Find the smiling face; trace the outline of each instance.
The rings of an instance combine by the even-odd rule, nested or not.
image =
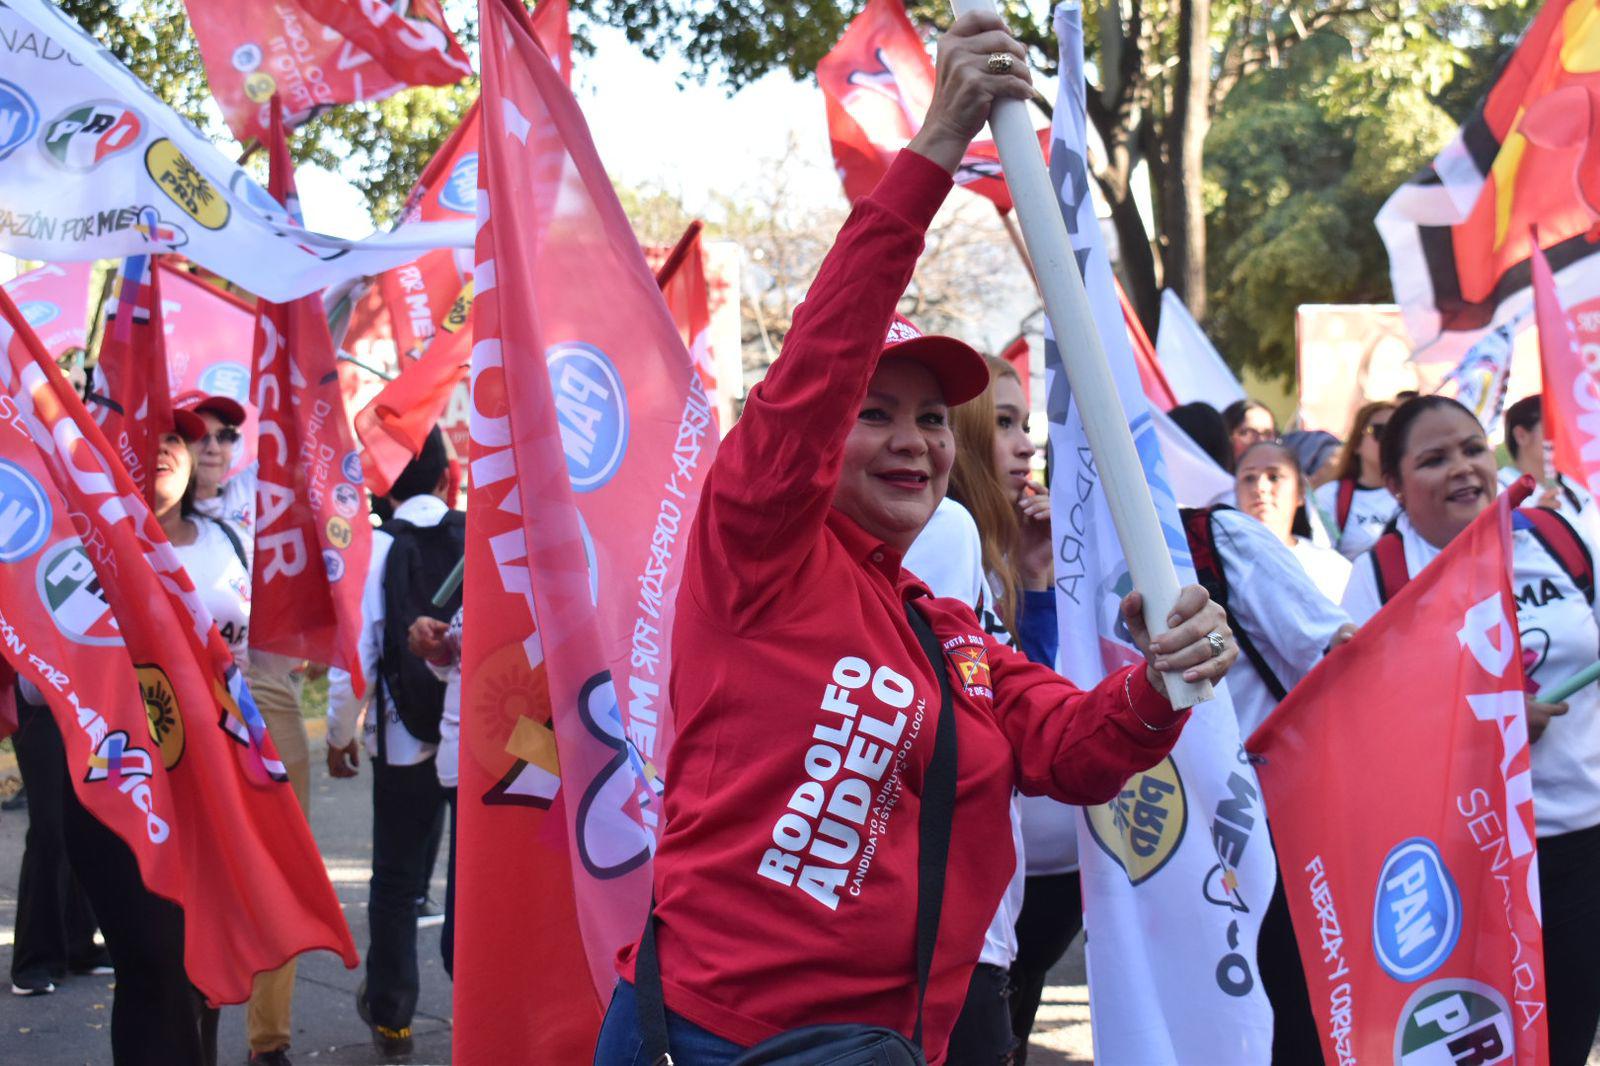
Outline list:
[[[1236,476],[1236,496],[1240,509],[1260,521],[1287,546],[1294,543],[1292,531],[1296,510],[1303,501],[1298,471],[1293,458],[1276,445],[1262,445],[1249,450],[1240,460]]]
[[[999,374],[994,378],[993,390],[996,412],[996,428],[994,438],[994,459],[996,475],[1014,502],[1022,498],[1031,472],[1031,458],[1037,451],[1028,434],[1028,409],[1019,381],[1007,374]]]
[[[180,503],[189,483],[194,468],[188,445],[176,434],[169,433],[162,436],[159,443],[155,467],[154,493],[155,497],[155,512],[158,516],[166,513]]]
[[[954,457],[954,439],[949,424],[949,411],[935,377],[928,369],[910,360],[890,358],[879,364],[846,442],[834,506],[871,534],[903,552],[913,542],[945,494]]]
[[[1420,534],[1433,546],[1443,548],[1489,505],[1497,491],[1495,459],[1480,424],[1466,411],[1447,406],[1426,410],[1411,421],[1397,475],[1388,479],[1389,490],[1400,498],[1410,520]]]
[[[231,435],[228,424],[209,411],[199,411],[199,415],[206,424],[207,435],[189,446],[194,460],[194,467],[198,495],[206,499],[215,495],[233,459],[234,443],[220,439],[219,434]]]

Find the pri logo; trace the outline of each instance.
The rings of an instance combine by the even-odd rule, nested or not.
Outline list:
[[[159,666],[152,664],[134,664],[147,715],[147,724],[151,740],[160,749],[164,766],[169,770],[176,766],[183,754],[185,738],[184,725],[175,691],[167,675]]]
[[[226,396],[242,403],[248,402],[249,369],[241,363],[229,361],[219,361],[206,368],[198,377],[197,384],[200,391],[208,394]]]
[[[131,148],[138,142],[143,130],[142,122],[134,111],[112,101],[93,101],[73,106],[46,126],[39,140],[44,154],[63,169],[76,173],[87,173],[111,156]]]
[[[200,225],[211,230],[221,230],[230,218],[229,202],[217,187],[167,138],[159,138],[151,143],[145,153],[145,164],[148,172],[160,190],[175,204]]]
[[[1107,804],[1085,808],[1091,834],[1103,850],[1124,869],[1132,885],[1138,885],[1156,874],[1171,859],[1184,835],[1187,821],[1187,805],[1185,791],[1174,762],[1170,756],[1156,766],[1129,779],[1118,796]]]
[[[561,437],[571,483],[577,492],[591,492],[604,486],[617,472],[626,453],[629,429],[629,410],[622,382],[611,360],[597,348],[579,341],[551,346],[547,355]]]
[[[477,205],[478,163],[478,153],[471,151],[458,160],[447,179],[437,194],[437,203],[442,209],[461,214],[475,214]]]
[[[43,547],[50,533],[53,517],[52,508],[42,486],[20,466],[8,460],[0,460],[0,563],[17,563],[30,557]]]
[[[1396,1034],[1394,1060],[1397,1066],[1450,1066],[1469,1063],[1484,1066],[1512,1060],[1515,1052],[1514,1024],[1507,1003],[1496,989],[1471,979],[1448,978],[1428,983],[1410,997],[1401,1013],[1401,1022]]]
[[[52,547],[42,560],[37,570],[39,595],[58,629],[71,640],[87,645],[116,646],[123,644],[118,625],[106,599],[97,574],[87,553],[78,538],[71,538]]]
[[[45,301],[29,301],[19,305],[19,310],[28,324],[36,329],[53,321],[60,316],[61,310],[56,303]]]
[[[263,59],[262,49],[254,43],[245,43],[237,47],[231,57],[231,62],[234,69],[241,73],[250,73],[259,67]]]
[[[360,506],[360,500],[359,491],[353,486],[345,482],[335,483],[331,492],[333,505],[338,514],[347,519],[354,518]]]
[[[4,160],[32,137],[38,126],[39,117],[37,107],[31,97],[18,86],[4,79],[0,79],[0,160]]]
[[[1462,932],[1462,910],[1459,892],[1435,844],[1419,836],[1399,843],[1387,856],[1379,874],[1373,913],[1373,941],[1378,964],[1392,977],[1401,982],[1413,982],[1430,975],[1448,959]]]

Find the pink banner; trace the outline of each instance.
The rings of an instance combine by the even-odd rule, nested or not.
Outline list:
[[[249,304],[183,270],[159,261],[170,389],[174,397],[190,391],[226,396],[242,404],[246,412],[232,472],[237,472],[255,460],[258,416],[250,395],[250,358],[255,326],[255,309]]]
[[[4,288],[16,302],[24,318],[33,329],[51,356],[59,359],[68,349],[86,347],[88,287],[93,273],[93,263],[87,261],[62,264],[48,264],[4,283]]]

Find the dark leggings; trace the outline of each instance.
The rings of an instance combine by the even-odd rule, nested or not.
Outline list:
[[[207,1010],[188,980],[184,965],[184,916],[180,908],[145,889],[132,849],[83,807],[71,786],[62,795],[63,832],[69,860],[92,905],[116,971],[116,987],[112,1005],[111,1042],[115,1066],[215,1066],[217,1011]]]
[[[1307,980],[1291,920],[1281,871],[1259,931],[1257,954],[1259,975],[1273,1011],[1272,1062],[1284,1066],[1317,1066],[1324,1061],[1319,1027],[1311,1007]]]
[[[1018,952],[1011,969],[1010,1008],[1012,1031],[1017,1043],[1013,1061],[1020,1066],[1027,1061],[1028,1041],[1041,1000],[1049,971],[1063,956],[1082,926],[1082,903],[1080,878],[1077,872],[1026,877],[1023,903],[1016,925]]]
[[[1544,838],[1538,840],[1538,853],[1550,1052],[1548,1061],[1554,1066],[1581,1066],[1587,1061],[1600,1019],[1600,886],[1600,826]]]

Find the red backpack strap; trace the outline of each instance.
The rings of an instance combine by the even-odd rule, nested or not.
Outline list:
[[[1556,511],[1541,507],[1526,507],[1513,512],[1513,528],[1527,528],[1545,549],[1554,558],[1583,594],[1589,603],[1593,605],[1595,593],[1595,581],[1592,557],[1588,547],[1570,523]]]
[[[1180,518],[1184,528],[1199,583],[1211,591],[1213,584],[1221,585],[1224,591],[1226,587],[1225,579],[1216,556],[1211,527],[1211,508],[1180,508]],[[1212,598],[1225,602],[1225,591],[1221,597],[1212,591]]]
[[[1392,529],[1385,531],[1375,542],[1370,552],[1376,576],[1380,603],[1385,604],[1392,600],[1409,581],[1411,576],[1406,562],[1403,538],[1399,532]]]
[[[1346,524],[1351,510],[1356,489],[1356,482],[1354,478],[1339,479],[1336,502],[1336,533],[1341,535]]]

